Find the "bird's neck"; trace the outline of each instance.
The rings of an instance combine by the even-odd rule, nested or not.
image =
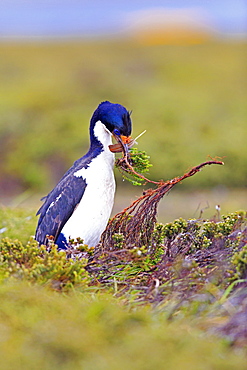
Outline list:
[[[114,158],[114,156],[109,149],[109,145],[113,144],[112,143],[112,135],[110,132],[101,121],[97,121],[94,125],[90,127],[90,143],[91,141],[90,147],[90,151],[97,152],[102,155],[110,158]]]

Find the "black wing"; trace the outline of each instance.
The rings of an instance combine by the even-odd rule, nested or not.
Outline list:
[[[81,199],[87,186],[86,182],[83,178],[74,176],[75,172],[84,167],[87,167],[88,163],[84,163],[79,166],[79,159],[68,171],[62,178],[55,188],[44,198],[44,203],[36,214],[40,216],[37,227],[35,238],[40,244],[46,244],[47,240],[47,235],[52,237],[53,235],[55,242],[63,227],[74,211]]]

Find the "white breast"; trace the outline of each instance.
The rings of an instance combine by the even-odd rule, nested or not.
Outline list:
[[[92,161],[87,169],[83,168],[75,173],[74,176],[84,178],[87,185],[81,201],[70,218],[62,229],[62,233],[65,235],[66,239],[79,237],[83,239],[85,244],[87,244],[91,247],[97,245],[109,219],[112,209],[114,201],[115,189],[115,182],[113,170],[114,162],[114,156],[110,151],[108,147],[112,142],[110,133],[101,122],[97,122],[94,129],[95,136],[100,140],[104,147],[102,153],[92,160]]]

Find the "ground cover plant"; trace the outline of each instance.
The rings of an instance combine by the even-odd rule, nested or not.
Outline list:
[[[110,221],[100,244],[96,249],[89,248],[79,239],[71,241],[71,248],[67,251],[58,252],[55,245],[39,246],[34,239],[19,241],[4,236],[21,221],[16,217],[2,217],[0,228],[3,237],[0,243],[0,294],[4,303],[0,308],[0,318],[4,334],[0,351],[4,354],[5,368],[14,367],[19,357],[24,368],[46,368],[59,367],[70,370],[74,367],[110,369],[127,367],[137,369],[154,367],[163,368],[235,368],[244,368],[246,363],[247,335],[246,317],[247,307],[247,213],[243,211],[222,216],[218,213],[210,220],[196,219],[187,220],[179,219],[167,224],[155,224],[156,213],[146,216],[152,227],[146,226],[145,239],[142,235],[143,230],[136,225],[137,233],[130,239],[117,216]],[[123,224],[131,223],[135,216],[128,214]],[[175,179],[165,183],[158,183],[160,188],[175,183]],[[180,178],[195,174],[198,166]],[[34,217],[26,216],[27,223],[34,223]],[[1,216],[14,212],[3,208]],[[150,199],[155,190],[149,193]]]
[[[52,248],[49,253],[32,240],[27,241],[25,234],[19,233],[19,240],[10,240],[2,231],[0,270],[0,294],[1,298],[0,313],[1,341],[0,347],[2,369],[10,369],[17,366],[22,369],[42,368],[51,369],[58,366],[64,369],[71,369],[75,367],[107,369],[121,368],[148,369],[153,366],[163,369],[183,368],[202,369],[218,368],[227,369],[244,369],[246,364],[245,350],[247,333],[246,328],[246,271],[247,261],[246,238],[246,212],[238,212],[224,216],[216,216],[209,220],[187,220],[179,219],[165,225],[157,224],[153,233],[152,249],[148,246],[125,248],[123,235],[115,235],[115,247],[94,255],[82,244],[81,249],[86,259],[67,259],[65,253]],[[30,217],[26,224],[27,228],[36,226],[34,217]],[[18,210],[7,210],[17,222]],[[11,219],[3,225],[9,229]],[[1,209],[1,216],[6,214],[6,209]]]

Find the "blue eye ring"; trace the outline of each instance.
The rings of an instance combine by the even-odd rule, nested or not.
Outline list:
[[[113,132],[115,135],[120,136],[121,134],[119,130],[118,129],[114,129]]]

